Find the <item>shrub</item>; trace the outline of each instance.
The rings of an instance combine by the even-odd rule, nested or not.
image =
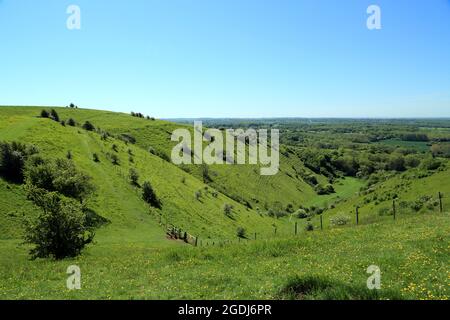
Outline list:
[[[314,228],[313,224],[312,224],[308,222],[305,227],[305,230],[309,232],[309,231],[313,231],[314,229]]]
[[[423,169],[428,170],[437,170],[442,164],[440,160],[433,158],[429,158],[425,160],[424,160],[421,165],[420,167]]]
[[[242,227],[238,227],[236,232],[237,236],[237,237],[242,238],[246,238],[246,230]]]
[[[76,123],[74,119],[70,118],[67,120],[67,125],[72,126],[72,127],[76,126]]]
[[[51,119],[58,122],[60,121],[58,113],[53,109],[52,109],[50,113],[50,115]]]
[[[43,109],[40,114],[41,117],[44,118],[49,118],[49,112]]]
[[[350,222],[350,218],[348,216],[342,215],[338,215],[340,216],[336,216],[330,219],[330,222],[332,226],[342,226],[347,224]]]
[[[94,131],[95,129],[94,125],[88,121],[87,121],[83,124],[82,128],[88,131]]]
[[[203,164],[201,167],[201,171],[204,184],[205,183],[212,182],[212,180],[209,174],[209,169],[207,165]]]
[[[72,154],[70,150],[69,150],[66,155],[66,158],[70,160],[71,158],[72,160]]]
[[[130,167],[129,174],[130,181],[132,185],[138,185],[139,175],[136,169]]]
[[[117,155],[115,154],[108,154],[112,164],[115,165],[120,165],[120,161]]]
[[[78,171],[72,161],[64,159],[57,159],[53,161],[46,161],[39,157],[37,157],[28,163],[25,169],[26,182],[30,186],[46,190],[51,192],[55,191],[60,193],[67,197],[70,197],[78,200],[81,202],[91,195],[94,191],[94,187],[91,182],[91,178],[87,175]]]
[[[136,139],[130,134],[123,133],[121,134],[120,134],[118,138],[123,141],[127,143],[135,144],[136,143]]]
[[[10,181],[18,183],[22,183],[24,179],[24,169],[26,160],[32,155],[36,154],[38,151],[35,146],[28,146],[24,144],[16,142],[0,142],[0,176],[1,176]]]
[[[81,205],[72,200],[65,198],[54,192],[48,193],[41,189],[33,189],[29,191],[29,196],[42,210],[36,220],[28,220],[25,224],[25,230],[24,237],[25,243],[35,245],[30,251],[31,259],[52,257],[57,260],[69,257],[74,257],[80,254],[86,245],[93,241],[94,235],[92,228],[87,225],[86,215],[82,211]]]
[[[295,212],[295,216],[300,219],[304,219],[309,217],[308,216],[307,212],[303,209],[299,209]]]
[[[151,182],[146,181],[143,185],[143,189],[142,194],[143,200],[152,206],[156,208],[161,208],[161,204],[154,191],[150,183]]]
[[[230,218],[232,217],[232,212],[233,206],[229,204],[224,204],[223,211],[225,215],[226,216]]]
[[[100,162],[99,158],[97,154],[98,153],[93,153],[92,157],[93,155],[93,161],[96,162]]]
[[[315,186],[315,190],[318,195],[325,195],[330,194],[336,192],[331,184],[326,184],[328,185],[324,186],[320,184],[319,184]]]

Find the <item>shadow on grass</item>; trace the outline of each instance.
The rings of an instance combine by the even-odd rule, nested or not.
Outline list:
[[[90,227],[97,228],[101,227],[110,223],[110,220],[107,219],[97,214],[94,210],[87,208],[83,211],[86,215],[86,221],[88,226]]]
[[[299,300],[403,300],[403,299],[400,293],[395,291],[383,289],[377,290],[370,290],[364,285],[358,286],[318,276],[309,276],[301,277],[297,276],[290,279],[284,287],[278,292],[278,298],[282,299]]]

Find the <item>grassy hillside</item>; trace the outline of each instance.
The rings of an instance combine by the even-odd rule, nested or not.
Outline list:
[[[0,261],[0,299],[28,298],[75,299],[203,299],[266,299],[281,298],[312,299],[330,298],[335,299],[448,299],[450,295],[448,260],[450,221],[447,213],[443,215],[428,215],[426,219],[419,217],[409,217],[398,222],[377,223],[354,228],[338,228],[319,232],[303,233],[297,237],[282,238],[269,241],[260,241],[230,245],[223,247],[179,247],[168,250],[151,248],[143,244],[126,243],[102,244],[89,248],[85,254],[78,258],[56,262],[47,260],[29,261],[23,247],[17,247],[15,241],[0,241],[1,253],[6,252]],[[82,274],[82,291],[69,291],[65,288],[66,268],[73,264],[80,266]],[[373,264],[381,268],[381,291],[369,291],[365,288],[367,277],[366,268]],[[305,284],[316,283],[318,289],[312,293]]]
[[[15,140],[38,146],[43,155],[50,158],[64,158],[69,150],[77,166],[92,177],[97,189],[96,195],[92,201],[91,206],[97,213],[112,222],[98,233],[103,234],[109,238],[113,237],[118,241],[133,238],[154,243],[164,241],[164,226],[172,224],[193,235],[205,238],[231,238],[235,236],[237,227],[242,227],[252,232],[271,232],[275,225],[281,230],[285,227],[285,222],[272,219],[246,207],[221,193],[216,198],[212,194],[213,188],[207,186],[194,175],[189,174],[157,156],[151,154],[138,143],[133,145],[111,137],[103,141],[98,133],[86,131],[78,127],[63,126],[53,120],[36,117],[42,108],[0,107],[0,139],[8,141]],[[75,118],[80,124],[89,119],[94,125],[114,132],[112,123],[118,123],[117,133],[127,133],[126,128],[142,126],[144,132],[153,137],[153,141],[159,141],[152,135],[155,132],[168,134],[169,123],[161,121],[151,121],[132,117],[128,115],[100,111],[63,109],[58,109],[61,119]],[[140,183],[146,180],[150,181],[163,204],[162,210],[151,210],[140,198],[140,189],[129,184],[128,173],[130,168],[136,168],[140,175]],[[9,189],[3,189],[6,206],[14,207],[17,202]],[[117,145],[120,165],[113,165],[108,158],[108,153],[115,153],[112,149],[113,144]],[[223,215],[223,207],[225,203],[233,205],[233,220]],[[0,218],[5,221],[4,225],[18,222],[6,212]],[[92,158],[93,153],[99,154],[100,163],[94,162]],[[194,194],[201,189],[202,197],[197,201]],[[23,193],[19,191],[22,202],[26,202]],[[134,162],[129,161],[130,151]],[[14,190],[20,190],[19,186],[14,186]]]
[[[318,299],[323,298],[383,299],[406,298],[449,299],[448,267],[450,190],[450,167],[447,160],[439,170],[410,169],[402,173],[388,172],[376,183],[366,188],[367,180],[353,177],[337,177],[334,182],[335,193],[319,196],[303,179],[303,175],[312,173],[297,156],[283,149],[280,158],[280,172],[275,176],[262,177],[256,166],[209,166],[212,182],[204,184],[200,166],[177,167],[165,159],[174,144],[170,139],[171,132],[180,125],[164,121],[138,118],[125,114],[103,111],[62,108],[56,108],[62,120],[75,119],[78,125],[73,127],[39,117],[42,107],[0,107],[0,141],[16,141],[36,145],[45,158],[65,158],[69,152],[77,168],[91,176],[96,189],[87,206],[107,222],[96,231],[95,243],[91,245],[78,258],[59,261],[44,259],[28,261],[28,246],[21,244],[23,219],[37,215],[40,209],[27,199],[23,186],[0,180],[0,298],[84,298],[119,299],[182,298],[237,299],[276,298]],[[314,215],[309,219],[298,219],[293,213],[278,219],[267,216],[267,209],[279,205],[285,208],[290,203],[295,211],[301,206],[327,207],[322,215],[324,230],[320,230],[319,215]],[[83,290],[71,293],[65,289],[66,268],[74,263],[82,268]],[[199,238],[201,246],[195,247],[166,238],[166,228],[172,224]],[[377,292],[365,290],[366,268],[373,263],[382,269],[382,290]],[[142,200],[140,185],[149,180],[162,203],[162,209],[152,208]],[[80,126],[86,121],[110,133],[106,140],[99,132],[83,130]],[[332,226],[330,219],[347,215],[348,222],[342,227]],[[131,184],[128,174],[131,167],[139,172],[138,186]],[[246,228],[248,240],[237,241],[236,232],[238,227]],[[439,214],[438,191],[443,194],[444,212]],[[119,137],[124,134],[134,137],[137,143],[127,143]],[[360,208],[360,226],[355,226],[355,206]],[[397,220],[393,220],[391,209],[394,198],[397,206]],[[224,215],[224,204],[233,206],[231,217]],[[325,176],[314,174],[320,183],[327,183]],[[112,164],[111,154],[118,156],[119,165]],[[310,222],[315,227],[313,232],[304,231]],[[316,291],[305,290],[313,284],[317,287]],[[298,223],[298,235],[294,235],[294,224]],[[99,162],[94,161],[93,153],[98,154]]]

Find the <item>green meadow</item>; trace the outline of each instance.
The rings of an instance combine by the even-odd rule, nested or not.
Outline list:
[[[341,123],[320,124],[317,133],[299,123],[280,124],[282,137],[279,174],[272,176],[260,176],[258,165],[212,165],[207,168],[197,165],[176,166],[170,162],[170,152],[175,144],[170,138],[174,129],[189,125],[107,111],[70,108],[55,108],[61,120],[74,119],[77,125],[70,126],[39,116],[41,111],[52,107],[0,107],[0,141],[15,141],[36,146],[45,159],[70,158],[77,168],[91,177],[95,190],[86,205],[105,222],[96,229],[94,241],[78,257],[59,260],[48,258],[31,260],[29,254],[30,245],[23,244],[24,220],[38,216],[41,209],[30,200],[23,185],[0,178],[0,298],[5,299],[448,299],[450,295],[450,219],[450,169],[448,159],[435,156],[420,143],[371,142],[370,136],[341,134]],[[67,290],[67,266],[80,266],[82,290]],[[160,209],[150,206],[142,199],[142,185],[149,180],[162,205]],[[369,290],[366,285],[369,265],[377,265],[381,271],[381,290]],[[170,232],[175,227],[190,236],[189,243],[171,236]],[[139,173],[138,184],[130,184],[130,168]],[[97,129],[89,132],[81,126],[88,120]],[[418,123],[417,127],[426,132],[432,131],[426,123]],[[317,158],[301,156],[306,152],[316,154]],[[356,225],[356,208],[359,208],[359,221]],[[238,236],[237,229],[243,229],[246,234]],[[117,162],[112,164],[111,153],[117,157]],[[397,130],[403,133],[410,124]],[[359,123],[347,125],[359,128]],[[392,130],[386,126],[378,130]]]

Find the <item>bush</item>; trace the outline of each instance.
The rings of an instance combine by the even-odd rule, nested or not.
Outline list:
[[[136,169],[130,167],[129,174],[130,181],[132,185],[138,185],[139,175]]]
[[[58,122],[60,121],[58,113],[53,109],[52,109],[50,113],[50,115],[51,119]]]
[[[85,174],[78,171],[72,161],[64,159],[57,159],[53,161],[46,161],[39,157],[34,157],[26,166],[25,171],[26,181],[28,185],[32,186],[52,192],[55,191],[64,195],[78,200],[81,202],[91,195],[94,191],[94,187],[91,182],[91,178]]]
[[[52,257],[57,260],[69,257],[75,257],[81,253],[85,246],[93,241],[94,235],[92,228],[88,226],[86,216],[83,212],[81,206],[74,201],[63,197],[55,192],[48,193],[41,189],[31,189],[28,196],[43,210],[35,220],[28,220],[25,224],[25,233],[24,237],[25,243],[35,245],[30,251],[31,259]]]
[[[88,131],[94,131],[95,129],[94,125],[89,122],[90,121],[87,121],[83,124],[82,128]]]
[[[313,231],[314,229],[314,228],[313,224],[309,223],[307,223],[305,227],[305,230],[309,232],[309,231]]]
[[[230,218],[232,217],[232,212],[233,206],[229,204],[224,204],[223,211],[225,215],[226,216]]]
[[[72,127],[76,126],[76,123],[74,119],[70,118],[67,120],[67,125],[72,126]]]
[[[307,212],[303,209],[299,209],[295,212],[295,216],[300,219],[304,219],[309,217],[308,216]]]
[[[11,182],[22,183],[24,179],[24,171],[25,163],[30,156],[38,153],[37,147],[33,146],[27,146],[24,144],[16,142],[6,143],[8,142],[0,142],[0,175]]]
[[[161,208],[161,204],[154,191],[150,183],[150,182],[145,181],[143,185],[143,189],[142,194],[143,200],[152,206],[156,208]]]
[[[331,184],[326,184],[328,185],[324,186],[320,184],[319,184],[315,186],[315,190],[318,195],[325,195],[330,194],[336,192]]]
[[[136,142],[135,136],[134,138],[131,134],[122,133],[124,134],[120,134],[118,138],[126,143],[128,143],[135,144]]]
[[[43,109],[40,114],[41,117],[44,118],[49,118],[49,112]]]
[[[420,168],[427,170],[435,170],[439,169],[442,164],[440,160],[433,158],[429,158],[425,160],[424,160],[421,165]]]
[[[115,165],[120,165],[120,161],[117,155],[115,154],[109,154],[108,152],[108,156],[110,159],[112,164]]]
[[[238,227],[236,232],[237,236],[237,237],[242,238],[246,238],[246,230],[242,227]]]
[[[205,183],[212,182],[212,180],[209,174],[209,169],[207,165],[203,164],[201,167],[201,171],[204,184]]]
[[[330,219],[330,222],[332,226],[342,226],[348,224],[350,222],[350,218],[349,217],[344,215],[339,215],[341,216],[336,216]]]
[[[97,154],[98,153],[93,153],[92,157],[93,155],[93,161],[96,162],[100,162],[99,158]]]

